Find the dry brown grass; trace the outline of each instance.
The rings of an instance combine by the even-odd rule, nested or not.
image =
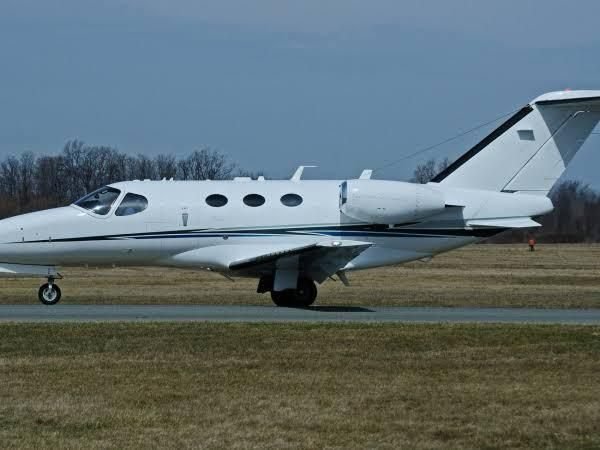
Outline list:
[[[475,245],[438,256],[428,263],[415,262],[401,266],[382,268],[349,274],[352,287],[346,288],[338,282],[328,281],[321,286],[318,303],[322,305],[505,306],[600,308],[600,245],[540,245],[535,253],[528,252],[526,245]],[[60,282],[65,303],[124,304],[156,303],[217,304],[270,304],[270,296],[256,294],[256,280],[238,279],[233,283],[218,275],[204,272],[157,268],[135,268],[97,269],[69,268],[65,270],[66,279]],[[39,280],[24,279],[18,280],[0,279],[0,303],[35,303]]]
[[[600,327],[480,325],[343,325],[157,324],[7,325],[0,325],[0,448],[341,448],[345,449],[380,448],[600,448]]]

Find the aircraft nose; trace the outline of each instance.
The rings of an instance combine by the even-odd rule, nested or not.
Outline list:
[[[0,221],[0,243],[7,243],[16,242],[18,237],[18,232],[19,228],[13,219],[4,219]]]

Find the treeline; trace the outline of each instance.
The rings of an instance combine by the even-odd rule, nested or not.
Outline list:
[[[520,230],[515,230],[503,233],[488,240],[488,242],[504,243],[515,242],[526,242],[531,235],[539,242],[552,243],[564,242],[573,243],[587,243],[600,242],[600,194],[578,181],[563,181],[554,186],[549,195],[554,205],[554,211],[542,217],[534,219],[543,225],[539,228]],[[437,164],[434,158],[415,167],[411,181],[415,182],[426,183],[449,165],[446,159]]]
[[[132,156],[107,146],[90,146],[77,140],[67,142],[60,154],[36,156],[32,153],[25,153],[19,156],[9,156],[0,162],[0,218],[37,210],[66,205],[99,187],[113,182],[137,179],[154,179],[171,178],[181,180],[227,179],[232,176],[236,167],[226,156],[217,151],[206,148],[194,151],[184,158],[177,158],[171,154],[160,154],[151,158],[142,154]]]
[[[600,194],[578,181],[565,181],[556,185],[549,195],[554,205],[554,211],[535,220],[542,224],[542,228],[507,232],[496,237],[491,241],[500,243],[509,242],[525,242],[529,235],[534,236],[538,242],[553,243],[593,243],[600,242]]]
[[[81,141],[75,140],[67,143],[58,155],[37,155],[26,153],[19,156],[9,156],[0,161],[0,218],[37,210],[66,205],[101,186],[119,181],[139,179],[215,180],[228,179],[235,175],[245,175],[223,154],[209,148],[197,150],[184,157],[178,158],[171,154],[161,154],[151,157],[140,154],[136,156],[129,155],[111,147],[86,145]],[[529,235],[534,235],[539,242],[600,242],[600,194],[577,181],[565,181],[555,186],[550,195],[555,208],[552,213],[537,219],[544,227],[530,230],[518,230],[505,233],[493,238],[491,242],[525,242]],[[425,183],[448,165],[447,159],[438,164],[434,159],[416,167],[411,181]]]

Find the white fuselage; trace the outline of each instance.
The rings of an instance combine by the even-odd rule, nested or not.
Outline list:
[[[318,181],[140,181],[117,183],[110,186],[120,192],[103,215],[76,205],[27,214],[0,221],[0,264],[55,266],[86,264],[99,265],[155,265],[204,268],[229,273],[228,261],[251,254],[306,245],[333,239],[368,242],[371,246],[339,269],[346,270],[362,269],[426,258],[476,241],[551,210],[553,205],[546,197],[473,190],[444,188],[435,184],[423,185],[378,180]],[[128,192],[147,198],[147,207],[138,213],[118,216],[116,210]],[[248,194],[258,194],[266,200],[261,206],[248,206],[242,201]],[[227,197],[227,204],[217,207],[206,204],[207,197],[215,194]],[[285,206],[280,199],[288,193],[302,198],[302,203],[296,206]],[[242,276],[261,276],[260,272],[241,271]],[[341,200],[343,184],[347,190],[348,199]],[[401,223],[389,223],[389,217],[404,219]]]

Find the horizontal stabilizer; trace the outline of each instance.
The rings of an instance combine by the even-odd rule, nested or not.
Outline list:
[[[518,217],[516,218],[510,218],[488,219],[481,219],[471,220],[467,221],[467,226],[483,227],[506,228],[525,228],[538,227],[542,225],[528,217]]]

